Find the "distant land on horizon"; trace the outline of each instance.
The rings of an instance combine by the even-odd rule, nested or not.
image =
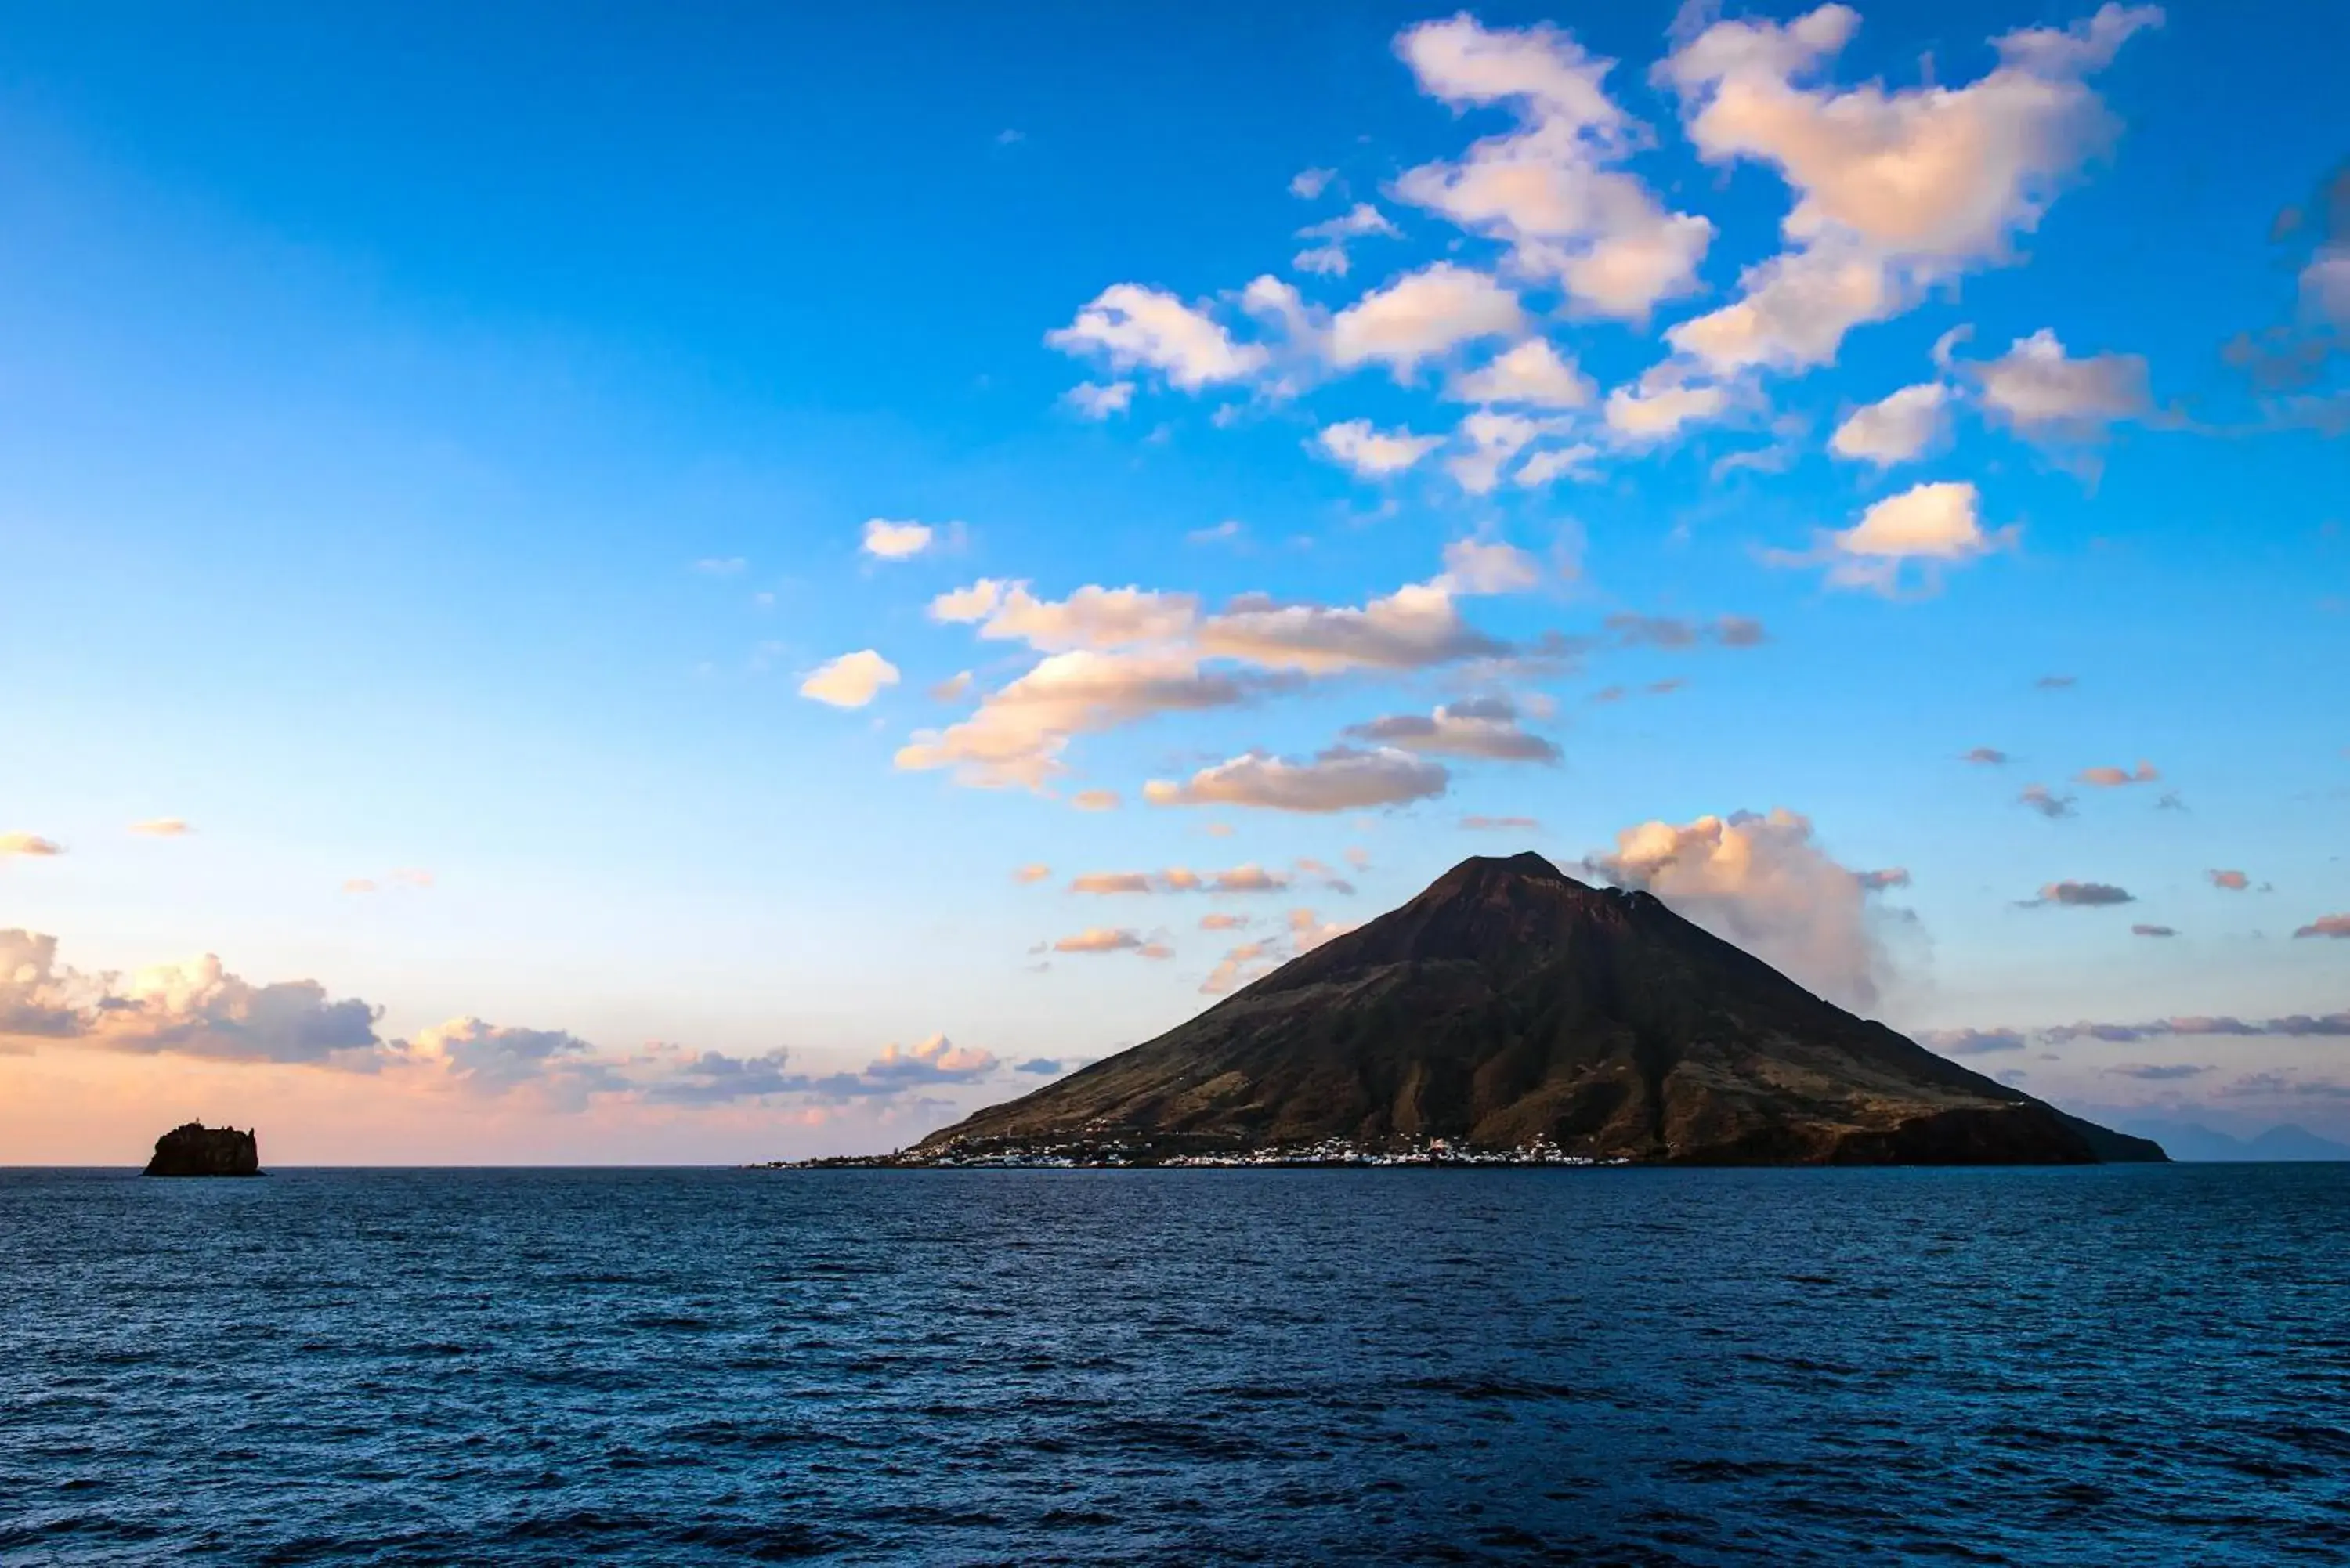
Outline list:
[[[1150,1162],[1188,1156],[1343,1146],[1367,1153],[1441,1139],[1472,1151],[1545,1149],[1577,1158],[1686,1164],[1996,1164],[2163,1160],[2158,1145],[2088,1122],[1933,1054],[1884,1025],[1856,1017],[1679,916],[1649,893],[1589,887],[1531,853],[1464,860],[1407,904],[1287,963],[1175,1029],[1014,1101],[985,1108],[880,1162],[918,1164],[1058,1152],[1085,1163]]]
[[[2254,1134],[2239,1137],[2191,1121],[2134,1118],[2123,1124],[2123,1130],[2160,1143],[2174,1160],[2196,1163],[2291,1161],[2350,1161],[2350,1145],[2321,1136],[2293,1123],[2274,1126]]]

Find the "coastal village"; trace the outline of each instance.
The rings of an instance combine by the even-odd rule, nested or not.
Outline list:
[[[762,1169],[850,1168],[1068,1168],[1470,1167],[1616,1167],[1636,1163],[1625,1156],[1604,1158],[1567,1153],[1547,1139],[1508,1148],[1474,1147],[1451,1138],[1384,1139],[1370,1145],[1336,1137],[1307,1143],[1242,1148],[1170,1147],[1166,1138],[1107,1138],[1029,1143],[999,1139],[957,1140],[884,1155],[770,1161],[745,1168]]]

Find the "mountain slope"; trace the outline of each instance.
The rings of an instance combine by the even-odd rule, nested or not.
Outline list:
[[[2079,1121],[1840,1010],[1640,892],[1592,888],[1528,854],[1464,861],[1406,905],[1297,959],[1167,1033],[925,1138],[918,1152],[1117,1138],[1162,1147],[1259,1147],[1347,1137],[1362,1145],[1430,1137],[1507,1148],[1546,1138],[1571,1153],[1693,1163],[2064,1163],[2163,1157],[2157,1146]]]

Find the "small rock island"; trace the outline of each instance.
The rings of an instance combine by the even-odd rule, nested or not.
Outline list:
[[[152,1177],[259,1177],[256,1131],[230,1128],[208,1128],[199,1122],[192,1122],[172,1129],[157,1139],[153,1156],[142,1174]]]

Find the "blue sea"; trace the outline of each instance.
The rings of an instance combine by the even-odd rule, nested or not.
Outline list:
[[[2350,1563],[2350,1165],[1975,1170],[1226,1170],[1170,1171],[286,1170],[260,1181],[154,1181],[110,1171],[0,1170],[0,1563],[1362,1563],[2277,1564]]]

